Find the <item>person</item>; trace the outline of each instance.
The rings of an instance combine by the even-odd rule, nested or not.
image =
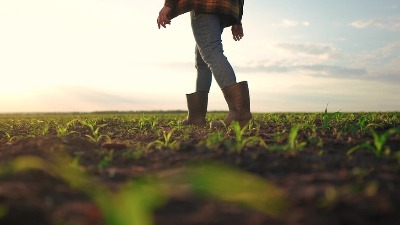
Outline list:
[[[249,90],[247,81],[237,83],[235,73],[227,58],[225,57],[221,38],[224,28],[231,27],[232,34],[235,41],[239,41],[244,37],[242,22],[244,0],[165,0],[163,8],[160,11],[157,20],[158,28],[165,27],[171,24],[171,20],[176,17],[190,11],[191,25],[196,44],[195,49],[195,67],[197,71],[196,87],[196,91],[190,94],[186,94],[188,111],[187,119],[183,121],[183,125],[188,125],[203,126],[207,124],[206,120],[206,116],[208,104],[208,95],[211,85],[213,74],[215,79],[222,91],[230,112],[223,121],[226,126],[230,125],[232,121],[238,121],[243,128],[252,118],[250,110],[250,101]],[[212,126],[218,127],[224,125],[220,122],[212,122]]]

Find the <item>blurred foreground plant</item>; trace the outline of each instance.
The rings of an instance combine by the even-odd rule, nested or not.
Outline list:
[[[208,164],[190,166],[184,169],[180,169],[172,172],[168,171],[129,182],[116,192],[110,191],[97,180],[83,172],[79,167],[71,163],[72,159],[67,156],[54,156],[53,162],[34,156],[24,156],[17,158],[5,165],[0,166],[0,176],[32,169],[40,170],[67,181],[70,186],[87,194],[99,207],[107,225],[149,225],[154,224],[153,211],[162,205],[171,194],[176,193],[180,186],[194,194],[219,200],[243,205],[263,212],[270,215],[278,215],[284,212],[287,202],[282,191],[263,179],[245,172],[222,165]],[[0,205],[0,216],[7,216],[7,205]]]

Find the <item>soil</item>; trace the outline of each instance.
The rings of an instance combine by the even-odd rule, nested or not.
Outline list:
[[[281,216],[272,216],[243,206],[190,194],[172,196],[154,212],[155,224],[166,225],[171,224],[194,225],[207,224],[224,225],[247,224],[258,225],[265,224],[290,225],[294,224],[315,225],[365,225],[374,224],[391,225],[400,224],[400,162],[393,157],[377,157],[369,151],[361,150],[350,156],[346,154],[351,145],[348,140],[325,139],[323,148],[315,146],[306,147],[295,155],[280,151],[270,151],[260,147],[247,148],[239,153],[232,152],[222,145],[212,149],[196,146],[196,141],[188,142],[178,150],[155,149],[147,151],[135,159],[124,156],[124,151],[129,148],[134,150],[135,146],[123,145],[101,145],[90,141],[84,137],[71,136],[66,137],[46,136],[42,137],[24,138],[11,142],[1,142],[0,147],[0,163],[4,165],[16,158],[25,155],[32,155],[48,159],[49,154],[59,151],[65,151],[72,157],[81,154],[79,164],[90,174],[111,190],[116,189],[129,180],[135,180],[147,174],[156,173],[181,168],[190,163],[197,162],[220,162],[250,173],[269,181],[284,191],[289,200],[289,206]],[[105,221],[99,208],[85,193],[75,189],[65,181],[42,170],[29,170],[0,176],[0,215],[3,210],[4,214],[0,219],[0,224],[5,225],[35,224],[46,225],[66,224],[81,225],[104,225]],[[107,148],[115,148],[112,162],[103,168],[98,167],[101,158],[98,151],[111,151]],[[400,150],[400,138],[393,138],[389,143],[392,150]]]

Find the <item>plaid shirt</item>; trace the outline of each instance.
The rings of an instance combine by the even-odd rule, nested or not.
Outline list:
[[[165,6],[172,8],[171,19],[176,17],[187,12],[192,11],[210,13],[214,13],[228,15],[230,18],[228,26],[235,24],[241,24],[242,17],[243,11],[244,0],[165,0]]]

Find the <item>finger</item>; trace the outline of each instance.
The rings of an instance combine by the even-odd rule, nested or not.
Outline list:
[[[162,21],[166,24],[170,24],[171,22],[171,20],[167,17],[166,16],[162,18]]]
[[[163,22],[161,21],[163,20],[158,20],[158,27],[160,30],[161,26],[165,28],[165,26]]]
[[[163,20],[159,19],[157,19],[158,28],[159,28],[160,30],[161,26],[165,28],[166,28],[166,24],[170,24],[170,22],[164,22]]]
[[[241,40],[243,36],[241,35],[236,34],[235,36],[234,34],[234,40],[236,41],[240,41]]]

